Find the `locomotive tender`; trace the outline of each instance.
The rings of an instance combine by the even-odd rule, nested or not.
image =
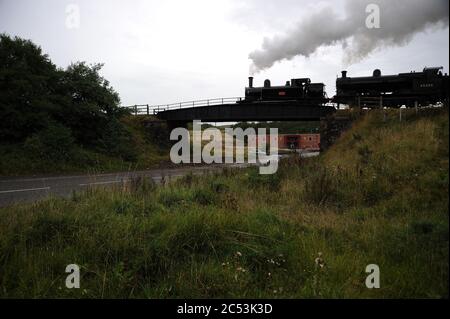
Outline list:
[[[447,74],[442,74],[442,67],[433,67],[429,68],[424,68],[422,72],[401,73],[397,75],[382,75],[379,69],[374,70],[373,75],[366,77],[349,77],[346,71],[342,71],[342,77],[336,79],[336,89],[337,93],[332,102],[346,104],[352,106],[369,106],[370,99],[379,99],[379,105],[395,107],[404,105],[410,107],[417,105],[424,105],[435,104],[439,102],[448,104],[449,92],[449,78]]]

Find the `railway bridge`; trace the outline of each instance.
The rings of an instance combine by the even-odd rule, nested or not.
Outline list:
[[[248,103],[241,97],[235,97],[231,98],[219,98],[184,102],[162,105],[151,106],[147,104],[141,105],[123,106],[135,115],[153,115],[160,120],[166,121],[169,127],[181,127],[194,120],[200,120],[204,122],[266,121],[317,121],[325,118],[330,114],[334,113],[335,109],[332,105],[324,104],[323,100],[315,99],[305,99],[301,101],[260,101]]]

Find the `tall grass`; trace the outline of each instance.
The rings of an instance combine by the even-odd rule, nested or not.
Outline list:
[[[135,180],[131,184],[113,189],[91,189],[68,200],[54,198],[33,204],[0,209],[0,297],[147,298],[272,297],[279,298],[440,298],[448,296],[448,112],[440,111],[427,116],[405,113],[401,123],[393,112],[385,122],[381,113],[372,112],[363,117],[330,149],[318,158],[305,160],[289,159],[281,163],[278,173],[272,176],[259,176],[256,168],[232,170],[201,176],[189,175],[163,186],[156,186],[146,179]],[[73,263],[81,266],[81,289],[65,288],[65,266]],[[373,263],[379,265],[381,273],[381,289],[365,288],[365,266]],[[315,261],[319,254],[325,264],[321,268]]]

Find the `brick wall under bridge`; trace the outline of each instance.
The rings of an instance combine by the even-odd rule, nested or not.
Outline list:
[[[316,151],[320,151],[321,147],[320,140],[320,134],[312,134],[307,133],[303,134],[278,134],[278,137],[267,135],[261,137],[261,142],[267,145],[273,145],[274,142],[278,142],[278,150],[293,150]],[[252,136],[249,136],[249,142],[257,146],[260,138],[256,135]]]

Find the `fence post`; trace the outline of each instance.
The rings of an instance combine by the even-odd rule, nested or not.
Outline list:
[[[383,96],[380,96],[380,108],[383,108]]]
[[[147,103],[147,115],[149,115],[149,105]]]
[[[418,103],[419,102],[415,101],[415,107],[416,115],[418,115]]]
[[[400,106],[399,111],[399,120],[401,123],[402,119],[402,109]]]
[[[137,116],[137,105],[134,105],[135,116],[136,114]]]

